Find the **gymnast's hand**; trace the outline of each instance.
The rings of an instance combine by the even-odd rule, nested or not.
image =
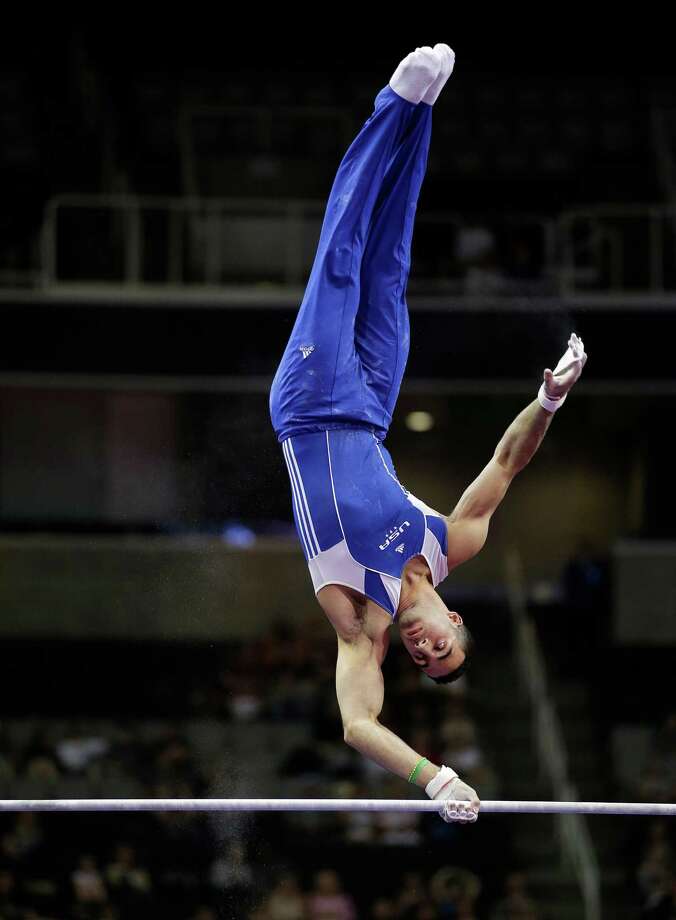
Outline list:
[[[443,765],[439,772],[426,786],[426,791],[429,797],[441,803],[439,813],[446,822],[471,823],[477,820],[480,805],[480,801],[475,790],[461,780],[454,771]]]
[[[586,362],[587,358],[582,340],[573,332],[568,342],[568,347],[553,371],[548,368],[543,372],[544,384],[546,396],[552,399],[558,399],[563,397],[567,394],[579,377]]]

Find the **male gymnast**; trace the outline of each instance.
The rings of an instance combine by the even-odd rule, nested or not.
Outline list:
[[[384,446],[408,356],[409,322],[405,297],[415,210],[427,163],[433,105],[454,67],[454,53],[446,44],[418,48],[400,62],[388,84],[376,96],[374,109],[341,161],[328,201],[316,256],[292,333],[272,384],[270,402],[272,423],[282,448],[290,479],[295,523],[318,601],[337,633],[336,690],[347,743],[388,770],[422,788],[438,802],[445,821],[475,822],[480,805],[478,796],[449,766],[432,764],[379,722],[385,693],[381,666],[389,645],[389,628],[396,619],[404,645],[417,667],[439,684],[456,680],[465,670],[473,641],[459,613],[448,610],[435,588],[451,570],[475,556],[485,544],[489,521],[515,475],[528,464],[587,360],[582,341],[574,334],[554,371],[546,368],[538,395],[514,420],[498,444],[492,458],[447,517],[433,510],[399,484],[390,454]]]

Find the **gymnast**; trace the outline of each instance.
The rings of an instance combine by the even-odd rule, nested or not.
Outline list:
[[[453,69],[455,55],[446,44],[418,48],[404,58],[375,99],[374,109],[345,154],[330,192],[315,259],[292,333],[273,381],[270,396],[271,419],[286,462],[291,485],[294,519],[318,601],[337,633],[336,690],[347,743],[388,770],[422,788],[439,803],[444,821],[475,822],[481,804],[477,795],[449,766],[432,764],[379,722],[385,690],[381,666],[389,646],[389,628],[396,620],[403,644],[416,667],[438,683],[450,683],[464,673],[474,642],[459,613],[448,609],[435,589],[451,570],[475,556],[485,544],[489,521],[515,475],[528,464],[587,360],[582,341],[573,333],[555,370],[545,369],[538,395],[509,426],[484,469],[465,491],[449,516],[433,510],[401,486],[385,444],[409,351],[409,320],[405,296],[416,205],[425,172],[431,133],[432,108]]]

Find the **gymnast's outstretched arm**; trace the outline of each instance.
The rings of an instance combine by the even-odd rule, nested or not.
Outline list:
[[[345,741],[365,756],[391,772],[414,783],[427,791],[428,795],[442,802],[441,812],[445,819],[466,823],[476,820],[480,803],[475,791],[460,780],[452,770],[427,761],[378,720],[384,701],[384,686],[381,663],[386,648],[381,641],[374,641],[363,630],[350,637],[338,635],[338,654],[336,674],[336,690],[344,728]],[[444,812],[443,803],[450,801],[451,809]]]
[[[537,398],[523,410],[511,424],[499,442],[492,458],[476,479],[468,486],[451,514],[447,518],[449,570],[470,559],[480,551],[486,540],[490,518],[504,497],[512,480],[530,461],[539,447],[551,423],[554,413],[562,404],[571,388],[580,375],[587,358],[582,341],[574,333],[569,341],[567,350],[553,371],[547,368],[544,372],[542,386]]]

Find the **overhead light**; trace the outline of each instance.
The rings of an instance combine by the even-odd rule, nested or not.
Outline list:
[[[431,413],[424,411],[414,411],[407,414],[405,422],[408,429],[417,432],[425,432],[431,430],[434,426],[434,418]]]

